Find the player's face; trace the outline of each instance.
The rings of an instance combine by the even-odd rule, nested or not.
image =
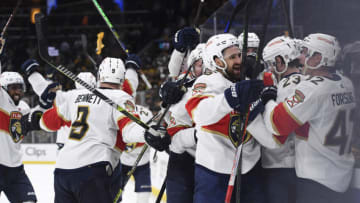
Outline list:
[[[226,49],[225,49],[223,54],[225,62],[227,63],[227,67],[226,71],[230,78],[230,79],[238,81],[240,81],[242,77],[241,76],[241,64],[242,60],[241,57],[241,52],[238,46],[233,46]]]
[[[196,78],[200,76],[201,74],[202,76],[203,63],[202,59],[197,60],[195,63],[194,61],[193,67],[194,65],[193,69],[194,67],[194,74]]]
[[[11,84],[7,86],[8,90],[8,93],[10,97],[11,97],[15,104],[16,105],[18,105],[20,100],[23,96],[24,95],[23,88],[22,84]]]
[[[284,71],[285,69],[286,68],[284,63],[283,62],[283,61],[280,56],[276,56],[275,59],[276,65],[275,63],[276,69],[279,73],[280,72]]]
[[[298,56],[300,64],[304,65],[305,63],[305,59],[308,52],[308,48],[304,47],[303,46],[300,52],[301,53],[299,57]]]

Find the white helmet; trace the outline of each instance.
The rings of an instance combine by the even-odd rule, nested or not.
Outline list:
[[[250,32],[248,34],[248,40],[247,45],[248,47],[257,48],[259,47],[260,40],[256,33]],[[244,33],[241,33],[238,38],[239,42],[239,46],[242,51],[243,46],[243,43]]]
[[[227,48],[234,46],[239,46],[239,43],[237,38],[233,35],[228,33],[223,33],[225,34],[221,34],[215,35],[208,39],[208,40],[205,46],[205,51],[206,57],[209,57],[208,62],[212,68],[216,69],[217,68],[218,68],[223,71],[227,70],[227,65],[224,59],[223,55],[223,51]],[[217,57],[226,65],[223,67],[221,67],[216,64],[214,58]]]
[[[315,34],[311,34],[304,38],[304,40],[302,44],[302,46],[307,48],[308,49],[307,56],[305,62],[305,66],[310,69],[316,69],[322,66],[333,67],[335,64],[337,60],[341,50],[338,40],[333,36],[325,34],[317,33]],[[316,52],[320,53],[322,56],[322,58],[320,62],[317,66],[313,67],[308,65],[307,64],[308,59]]]
[[[101,63],[99,67],[98,74],[98,80],[100,83],[105,82],[118,84],[122,84],[125,78],[125,67],[123,62],[121,59],[117,58],[106,57]]]
[[[0,85],[6,90],[8,90],[8,85],[15,84],[22,84],[23,89],[24,93],[26,91],[26,87],[22,76],[19,73],[15,72],[2,72],[0,76]]]
[[[95,88],[96,86],[96,79],[94,75],[90,72],[82,72],[77,75],[78,79],[79,78],[88,84],[92,87]],[[76,81],[75,85],[76,89],[83,89],[84,87],[78,83]]]
[[[300,56],[300,52],[296,45],[296,43],[294,40],[284,36],[280,36],[275,38],[268,42],[266,46],[264,47],[262,55],[264,61],[267,66],[275,66],[274,70],[277,74],[281,74],[287,71],[288,65],[290,62],[296,59]],[[279,56],[284,60],[285,64],[285,69],[281,71],[278,71],[275,64],[276,64],[276,60],[274,59],[278,56]]]

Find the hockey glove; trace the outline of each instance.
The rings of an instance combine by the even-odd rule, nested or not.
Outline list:
[[[247,110],[249,105],[253,102],[257,100],[263,88],[263,81],[259,80],[244,80],[242,81],[237,83],[226,89],[224,93],[226,100],[231,108],[241,113],[246,113]]]
[[[263,102],[262,101],[260,97],[259,99],[252,103],[250,108],[249,117],[248,119],[250,123],[252,121],[258,116],[256,115],[263,113],[265,109],[264,106]]]
[[[175,104],[179,102],[185,93],[186,92],[186,88],[182,87],[180,87],[179,82],[166,81],[161,87],[160,90],[160,96],[163,102],[169,105]]]
[[[141,68],[141,64],[142,66],[140,58],[135,54],[130,54],[128,58],[126,59],[125,64],[126,69],[132,68],[136,71],[140,70]]]
[[[52,107],[54,100],[56,96],[56,91],[60,89],[61,89],[61,85],[58,83],[57,82],[49,84],[41,95],[39,99],[39,103],[40,107],[44,109],[48,109]]]
[[[196,30],[195,28],[190,27],[186,27],[182,29],[178,31],[177,31],[174,37],[174,48],[178,51],[182,53],[184,53],[185,52],[187,48],[194,49],[199,42],[200,41],[199,34]]]
[[[269,87],[265,87],[261,92],[261,98],[264,105],[266,105],[269,100],[273,100],[276,101],[277,95],[277,87],[275,86],[267,86]]]
[[[169,146],[171,143],[171,138],[164,127],[161,127],[151,126],[152,130],[148,131],[146,131],[144,135],[146,143],[150,146],[159,151],[161,151],[168,150]]]
[[[35,130],[41,130],[39,123],[40,120],[43,114],[43,112],[38,110],[34,110],[36,111],[31,111],[31,112],[27,114],[22,116],[21,119],[21,123],[23,135],[26,136],[27,132]]]
[[[25,73],[26,76],[29,76],[39,68],[39,63],[34,59],[29,59],[27,60],[21,65],[21,69],[23,73]]]

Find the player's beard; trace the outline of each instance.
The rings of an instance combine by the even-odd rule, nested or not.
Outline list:
[[[243,77],[243,75],[241,65],[236,65],[238,64],[234,65],[233,66],[231,69],[227,68],[226,71],[227,74],[229,79],[234,82],[241,81]]]
[[[18,105],[21,99],[21,95],[17,94],[13,94],[12,96],[11,94],[11,97],[13,101],[16,106]]]

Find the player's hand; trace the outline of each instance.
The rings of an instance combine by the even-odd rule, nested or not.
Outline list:
[[[241,113],[245,113],[247,110],[250,104],[258,99],[263,88],[263,81],[259,80],[244,80],[242,81],[237,83],[226,89],[224,93],[226,100],[231,108]]]
[[[163,151],[168,149],[171,142],[171,138],[164,127],[160,127],[152,126],[150,130],[145,132],[144,136],[145,138],[146,143],[150,146],[159,151]]]
[[[198,32],[197,32],[195,28],[190,27],[186,27],[182,29],[178,31],[177,31],[174,37],[174,48],[178,51],[182,53],[183,53],[188,49],[186,48],[190,48],[190,50],[194,49],[199,42],[200,41],[200,37]]]
[[[170,105],[178,103],[182,98],[186,91],[186,87],[185,89],[184,87],[179,85],[179,81],[177,82],[167,81],[161,86],[159,94],[160,94],[160,97],[165,104]]]
[[[40,107],[45,108],[43,109],[48,109],[52,107],[54,100],[56,96],[56,91],[61,89],[61,85],[58,83],[57,82],[49,84],[41,95],[39,99],[39,103]]]
[[[25,73],[26,76],[29,76],[39,68],[39,63],[34,59],[30,59],[26,60],[21,66],[21,69],[23,73]]]
[[[126,59],[125,64],[126,69],[132,68],[133,69],[136,71],[139,71],[141,68],[141,64],[142,66],[140,58],[135,54],[130,54],[128,58]]]
[[[248,118],[249,122],[253,121],[257,116],[259,114],[263,113],[265,109],[263,102],[262,101],[260,97],[259,99],[252,103],[250,109],[249,116]]]
[[[273,100],[276,101],[277,95],[277,87],[275,86],[268,86],[264,88],[261,92],[261,98],[264,105],[266,105],[269,100]]]
[[[36,111],[31,111],[31,112],[27,114],[22,116],[21,119],[22,132],[25,137],[29,131],[38,130],[40,130],[41,129],[39,123],[40,120],[42,115],[43,115],[43,112],[38,110],[34,110]]]

